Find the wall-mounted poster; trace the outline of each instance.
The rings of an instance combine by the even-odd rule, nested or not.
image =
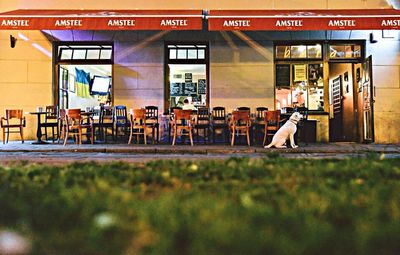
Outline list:
[[[198,94],[206,94],[206,79],[199,79],[198,82]]]
[[[192,73],[185,73],[185,82],[192,82]]]
[[[307,79],[306,65],[304,64],[298,64],[294,65],[294,82],[297,82],[306,81]]]

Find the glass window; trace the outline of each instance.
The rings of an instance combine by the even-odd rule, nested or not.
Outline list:
[[[75,49],[73,55],[73,59],[85,59],[86,57],[86,51],[87,53],[86,49],[80,50],[82,49]]]
[[[100,58],[101,59],[111,59],[112,55],[112,49],[106,49],[108,50],[103,49],[102,51],[101,49]]]
[[[177,50],[175,49],[170,49],[169,52],[169,58],[172,59],[176,59]]]
[[[188,52],[188,59],[197,59],[197,50],[195,49],[189,49]]]
[[[278,59],[322,59],[322,45],[320,44],[315,44],[311,45],[279,45],[275,46],[275,58]]]
[[[185,49],[178,49],[178,51],[177,58],[180,59],[187,59],[187,50]]]
[[[182,107],[185,100],[188,100],[191,108],[197,109],[199,107],[207,106],[209,99],[209,94],[207,84],[207,74],[208,74],[206,57],[208,53],[208,44],[190,44],[179,43],[175,44],[167,44],[165,50],[167,50],[168,55],[165,64],[165,70],[169,75],[167,78],[165,85],[165,97],[164,106],[166,110],[172,107]]]
[[[330,53],[329,57],[335,59],[349,59],[360,58],[361,56],[361,45],[352,45],[348,44],[350,45],[330,45]]]
[[[207,98],[206,68],[206,64],[169,64],[168,66],[170,75],[169,78],[170,102],[169,107],[183,107],[185,98],[189,101],[190,106],[194,109],[198,107],[206,106]]]
[[[199,49],[198,52],[198,59],[205,59],[205,50],[203,49]]]
[[[276,49],[276,58],[283,59],[291,58],[290,57],[290,46],[277,46]]]
[[[73,51],[72,49],[61,49],[61,54],[60,58],[63,60],[65,60],[72,59],[72,55]]]
[[[308,59],[309,58],[321,58],[322,56],[322,46],[319,44],[315,45],[311,45],[307,46]]]
[[[92,50],[88,50],[87,53],[87,59],[99,59],[100,51],[99,49],[94,49]]]
[[[317,63],[315,64],[293,64],[277,65],[276,71],[281,70],[284,65],[292,68],[287,68],[288,72],[291,72],[291,75],[285,75],[292,77],[290,83],[289,87],[276,86],[276,108],[281,109],[285,107],[306,107],[310,110],[324,110],[324,101],[323,95],[324,91],[323,84],[323,67],[322,63]]]
[[[70,44],[72,45],[61,45],[57,47],[60,53],[59,57],[56,61],[63,60],[83,60],[87,59],[94,60],[112,60],[112,52],[113,48],[109,45],[76,45]]]
[[[168,45],[167,47],[169,51],[169,59],[175,59],[173,60],[182,59],[193,59],[191,60],[198,59],[205,59],[205,53],[206,45]]]
[[[306,58],[307,56],[307,46],[301,45],[297,46],[291,46],[291,58]]]

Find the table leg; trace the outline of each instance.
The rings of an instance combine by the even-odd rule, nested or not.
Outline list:
[[[48,143],[42,140],[41,139],[42,135],[41,128],[41,120],[40,116],[42,115],[38,114],[37,115],[37,133],[36,131],[37,140],[31,143],[34,144],[46,144]]]

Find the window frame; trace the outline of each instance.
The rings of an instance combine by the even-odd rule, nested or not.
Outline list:
[[[273,50],[274,61],[323,61],[324,57],[324,42],[322,41],[274,41]],[[305,46],[307,47],[306,52],[307,56],[302,58],[292,58],[291,56],[288,58],[281,58],[277,57],[277,47],[279,46],[284,46],[292,48],[292,47],[299,46]],[[321,56],[319,57],[308,57],[308,47],[318,45],[318,43],[321,47]],[[291,51],[290,49],[290,53],[291,55]]]
[[[53,84],[52,88],[53,92],[53,101],[55,105],[59,105],[59,75],[60,65],[111,65],[112,80],[112,84],[114,84],[114,52],[115,48],[114,46],[114,42],[110,41],[54,41],[52,46],[53,56]],[[80,48],[86,48],[83,46],[87,46],[86,49],[92,49],[94,48],[89,46],[95,46],[99,47],[100,45],[109,46],[111,47],[111,56],[109,59],[60,59],[61,51],[58,50],[62,46],[70,46]],[[111,91],[111,103],[114,104],[114,86],[112,86]],[[87,50],[86,54],[85,58],[87,57]],[[100,52],[99,57],[102,56]]]
[[[276,100],[276,91],[278,88],[276,85],[276,65],[290,65],[290,80],[291,84],[288,88],[292,89],[293,77],[292,69],[292,65],[297,64],[307,64],[307,69],[310,64],[322,63],[324,69],[329,67],[329,63],[363,63],[366,55],[366,40],[324,40],[326,41],[318,40],[312,40],[308,41],[274,41],[273,44],[274,70],[275,81],[274,82],[274,97]],[[276,53],[276,47],[279,46],[304,45],[314,45],[316,44],[321,44],[322,50],[321,54],[322,54],[321,58],[277,58]],[[359,45],[361,52],[360,57],[354,58],[330,58],[330,45]],[[329,103],[325,101],[326,87],[325,88],[326,77],[323,76],[324,84],[324,105]],[[324,106],[324,111],[318,110],[308,110],[311,112],[318,113],[325,112],[326,106]],[[307,98],[307,104],[310,102]],[[323,74],[327,73],[323,70]],[[306,97],[309,97],[308,92]],[[284,88],[282,85],[280,88]],[[273,105],[276,107],[276,104]]]
[[[186,65],[195,64],[202,64],[206,65],[206,107],[209,108],[210,104],[210,83],[209,74],[210,70],[209,65],[209,57],[210,47],[208,41],[183,41],[185,42],[179,41],[165,41],[164,44],[164,113],[168,114],[170,103],[170,88],[169,79],[170,73],[169,68],[169,64],[188,64]],[[192,47],[184,47],[187,46],[196,46],[195,48],[200,49],[205,49],[205,55],[204,59],[188,59],[190,58],[182,59],[170,59],[169,56],[170,50],[172,45],[179,46],[184,46],[180,48],[195,49]],[[203,47],[197,47],[201,45]]]
[[[365,58],[365,54],[366,42],[365,40],[331,40],[326,43],[326,50],[327,48],[326,59],[330,62],[334,62],[359,63],[363,62]],[[360,53],[361,53],[359,57],[345,58],[331,58],[330,55],[330,47],[333,46],[348,46],[350,45],[355,45],[360,46]]]

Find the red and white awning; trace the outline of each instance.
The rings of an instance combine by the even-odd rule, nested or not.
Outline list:
[[[388,9],[366,9],[362,10],[270,10],[210,10],[208,17],[208,29],[212,31],[229,30],[271,30],[290,31],[313,30],[379,30],[400,29],[400,10]]]
[[[0,13],[0,30],[95,30],[201,30],[203,17],[201,10],[35,10],[32,9],[28,10],[16,10],[4,13]]]

